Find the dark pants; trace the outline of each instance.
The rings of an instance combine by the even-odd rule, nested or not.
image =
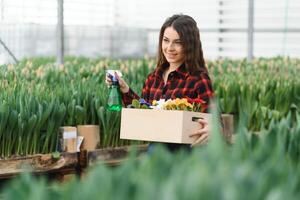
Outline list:
[[[187,152],[191,152],[191,149],[190,144],[184,144],[168,143],[155,143],[153,142],[148,145],[148,151],[147,149],[148,154],[152,154],[154,149],[157,145],[161,145],[165,147],[168,150],[173,153],[174,153],[180,150],[183,150]]]

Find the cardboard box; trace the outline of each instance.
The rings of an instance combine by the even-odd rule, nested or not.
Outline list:
[[[100,129],[98,125],[78,125],[77,127],[78,131],[78,135],[83,137],[83,141],[81,147],[83,149],[90,151],[94,150],[100,147]]]
[[[200,127],[200,125],[197,121],[198,118],[204,118],[209,122],[209,126],[211,126],[212,115],[207,113],[192,112],[188,111],[170,110],[139,109],[123,108],[121,118],[121,124],[120,139],[125,139],[134,140],[151,141],[173,143],[181,143],[190,144],[195,141],[195,137],[192,138],[188,136]]]
[[[60,141],[61,151],[66,152],[76,152],[77,150],[77,128],[75,127],[67,126],[63,126],[65,127],[60,127],[59,131],[60,133]]]

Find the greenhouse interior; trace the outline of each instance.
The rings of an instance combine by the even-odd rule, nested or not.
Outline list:
[[[28,199],[32,200],[49,199],[164,199],[169,200],[196,199],[266,199],[271,200],[300,199],[300,78],[300,19],[300,1],[296,0],[154,0],[150,1],[140,0],[0,0],[0,146],[0,199]]]

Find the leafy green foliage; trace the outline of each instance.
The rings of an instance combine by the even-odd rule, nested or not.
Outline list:
[[[55,58],[24,59],[17,65],[3,65],[0,69],[0,157],[8,157],[12,155],[23,155],[39,153],[48,153],[57,150],[58,127],[63,126],[75,126],[81,124],[106,124],[106,131],[115,123],[114,127],[118,127],[120,122],[118,117],[109,119],[101,118],[99,111],[100,107],[105,107],[107,98],[108,89],[104,82],[106,69],[117,69],[121,71],[125,79],[134,91],[140,94],[145,79],[155,66],[155,59],[125,60],[91,59],[80,57],[67,57],[64,66],[60,67],[55,66]],[[268,59],[260,58],[250,63],[245,60],[222,60],[207,62],[215,93],[223,113],[231,113],[235,115],[235,121],[239,121],[242,115],[245,116],[247,129],[258,132],[267,128],[272,121],[277,122],[286,117],[289,112],[299,112],[300,102],[300,59],[278,58]],[[117,128],[112,128],[113,133],[105,135],[112,138],[108,139],[107,145],[119,146],[127,143],[116,139],[118,132]],[[291,114],[291,118],[295,122],[295,114]]]
[[[245,124],[241,123],[237,134],[238,138],[233,146],[229,146],[224,143],[218,129],[214,129],[213,137],[207,146],[197,147],[190,153],[182,151],[173,154],[165,150],[162,146],[158,146],[151,155],[145,155],[137,160],[134,152],[120,167],[110,168],[102,164],[93,169],[81,180],[73,180],[66,184],[62,185],[56,183],[46,186],[45,181],[24,175],[10,184],[3,192],[4,199],[33,199],[37,198],[44,199],[118,199],[179,199],[227,199],[231,200],[240,199],[298,199],[300,194],[300,168],[299,164],[300,148],[300,121],[299,114],[295,114],[298,122],[294,123],[291,117],[292,113],[277,123],[272,122],[263,134],[256,135],[246,129]]]

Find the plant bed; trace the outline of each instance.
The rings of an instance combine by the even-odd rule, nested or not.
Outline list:
[[[136,147],[137,155],[140,155],[141,153],[145,153],[147,150],[148,145],[146,144],[144,145],[128,146],[111,148],[99,149],[93,151],[89,151],[87,157],[87,165],[90,166],[94,165],[99,162],[103,162],[108,165],[111,166],[115,166],[120,165],[122,161],[124,161],[129,153]]]
[[[102,162],[110,166],[120,165],[121,163],[133,148],[132,146],[123,146],[125,147],[107,148],[103,149],[99,149],[92,151],[84,151],[72,153],[62,152],[58,158],[54,158],[52,154],[40,154],[21,157],[14,157],[7,159],[0,159],[0,179],[5,179],[17,176],[19,174],[24,172],[29,171],[35,174],[50,174],[56,175],[63,176],[67,174],[80,174],[82,170],[98,162]],[[147,151],[147,145],[138,145],[136,146],[138,154]]]
[[[61,153],[59,157],[55,158],[52,154],[40,154],[21,157],[17,157],[13,158],[0,160],[0,179],[5,178],[9,178],[17,175],[23,172],[29,171],[36,174],[40,174],[54,172],[62,172],[64,171],[69,173],[72,172],[74,173],[78,164],[78,153]]]

